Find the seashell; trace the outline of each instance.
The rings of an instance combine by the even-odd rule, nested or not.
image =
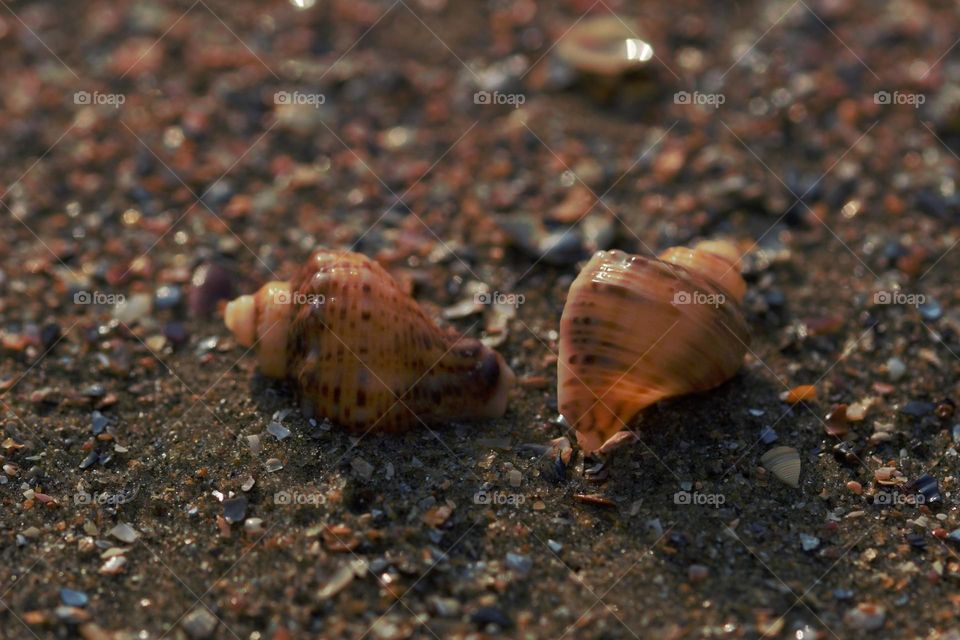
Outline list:
[[[799,487],[799,479],[801,468],[801,463],[799,453],[795,448],[786,446],[778,446],[766,452],[761,458],[761,464],[779,480],[795,488]]]
[[[740,367],[750,338],[740,305],[747,286],[740,275],[736,249],[728,242],[710,241],[693,247],[673,247],[656,258],[645,258],[615,250],[596,253],[572,283],[560,323],[558,398],[560,414],[578,431],[578,441],[585,452],[595,451],[644,408],[665,398],[712,389],[733,376]]]
[[[420,422],[493,418],[502,416],[515,377],[501,355],[478,342],[440,329],[380,265],[359,253],[317,250],[291,282],[269,282],[253,295],[244,295],[226,305],[225,322],[240,344],[256,348],[261,373],[274,378],[291,378],[298,390],[305,416],[327,418],[352,430],[399,431]]]
[[[574,25],[556,45],[556,54],[560,60],[581,72],[605,76],[616,76],[645,67],[654,57],[654,51],[651,44],[637,37],[643,29],[636,21],[612,15],[587,18]]]

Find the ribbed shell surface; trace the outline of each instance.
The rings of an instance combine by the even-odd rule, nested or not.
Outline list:
[[[715,255],[692,255],[690,249],[663,254],[671,261],[634,256],[620,251],[597,252],[572,283],[561,319],[559,354],[558,401],[561,414],[580,432],[578,438],[587,450],[595,449],[629,422],[643,408],[666,397],[711,389],[731,377],[741,365],[750,336],[738,302],[744,290],[738,271],[732,271],[737,281],[731,281],[731,264]]]

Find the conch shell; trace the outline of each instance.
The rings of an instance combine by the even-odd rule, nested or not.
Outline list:
[[[298,389],[302,407],[307,417],[325,417],[353,431],[399,431],[421,422],[494,418],[505,413],[508,392],[516,379],[501,355],[478,341],[441,330],[380,265],[360,253],[317,250],[291,282],[269,282],[253,295],[244,295],[226,305],[225,322],[240,344],[256,348],[261,372],[270,377],[292,379]]]
[[[653,260],[615,250],[597,252],[572,283],[560,322],[558,401],[560,413],[577,431],[580,445],[587,453],[596,450],[644,408],[664,398],[712,389],[732,377],[741,366],[750,336],[740,307],[746,286],[740,274],[736,247],[725,241],[707,241],[692,247],[672,247]]]

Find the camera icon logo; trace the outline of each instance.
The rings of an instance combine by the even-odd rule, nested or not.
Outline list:
[[[675,104],[688,105],[692,103],[692,97],[690,93],[686,91],[679,91],[674,94],[674,100]]]
[[[674,305],[684,305],[691,304],[692,300],[690,292],[684,291],[678,291],[674,293],[673,302]]]
[[[879,91],[874,93],[874,100],[875,104],[882,105],[889,105],[892,101],[892,97],[890,93],[886,91]]]
[[[292,297],[290,292],[286,290],[279,290],[274,295],[274,303],[280,305],[284,305],[292,303]]]
[[[492,96],[490,92],[481,90],[474,93],[473,99],[475,104],[481,105],[490,104],[492,103]]]
[[[279,491],[274,494],[274,503],[280,505],[289,505],[292,501],[292,497],[290,493],[286,491]]]
[[[88,105],[92,104],[92,97],[90,93],[86,91],[78,91],[74,93],[74,103],[78,105]]]
[[[280,105],[287,105],[292,103],[292,98],[290,92],[284,91],[279,91],[274,93],[274,100],[275,104]]]
[[[86,305],[92,303],[92,297],[89,291],[79,291],[74,294],[73,299],[74,304]]]
[[[491,503],[491,498],[490,494],[486,491],[481,491],[477,492],[474,496],[474,503],[480,505],[487,505]]]
[[[891,292],[887,291],[879,291],[874,293],[874,304],[892,304],[892,296]]]

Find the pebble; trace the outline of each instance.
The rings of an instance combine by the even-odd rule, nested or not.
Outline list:
[[[195,270],[191,278],[191,288],[188,295],[188,304],[191,314],[196,317],[203,317],[212,313],[217,307],[218,301],[234,298],[235,291],[230,273],[218,264],[212,263],[204,263]]]
[[[204,640],[211,637],[218,624],[218,619],[203,606],[198,606],[185,616],[180,625],[192,640]]]
[[[778,440],[778,435],[774,429],[769,426],[764,426],[761,430],[760,435],[760,439],[762,443],[768,445],[773,443]]]
[[[271,421],[267,428],[268,433],[276,437],[279,442],[289,437],[291,433],[290,430],[285,427],[280,423],[276,421]]]
[[[532,570],[533,562],[530,556],[518,554],[509,551],[506,556],[506,563],[507,567],[521,576],[526,576]]]
[[[65,588],[60,588],[60,599],[63,604],[69,607],[85,607],[89,601],[87,594],[81,591]]]
[[[815,386],[811,385],[800,385],[789,390],[781,395],[781,399],[790,404],[796,404],[800,402],[811,402],[817,400],[817,391]]]
[[[906,366],[899,358],[891,357],[886,364],[888,376],[891,381],[898,381],[905,375],[907,370]]]
[[[821,542],[818,537],[805,533],[800,533],[800,538],[802,549],[805,551],[812,551],[816,549],[820,546]]]
[[[923,319],[929,321],[934,321],[939,319],[942,315],[942,309],[940,304],[933,298],[929,298],[922,303],[918,305],[918,309]]]
[[[120,523],[111,529],[108,534],[116,538],[122,542],[130,544],[136,541],[140,534],[132,527],[128,524],[124,523]]]
[[[516,469],[510,469],[508,476],[509,482],[512,487],[520,487],[522,480],[522,475],[520,471]]]
[[[936,407],[935,403],[915,400],[911,400],[899,410],[904,414],[915,417],[923,417],[932,414]]]
[[[883,606],[871,603],[862,603],[847,611],[844,617],[845,624],[855,629],[867,631],[874,631],[879,629],[883,626],[886,612]]]
[[[113,318],[124,324],[130,325],[148,316],[152,309],[153,300],[151,296],[147,294],[134,294],[115,304],[112,314]]]
[[[116,575],[124,571],[127,560],[123,555],[118,555],[109,558],[100,568],[99,573],[103,575]]]
[[[265,463],[265,467],[268,472],[276,472],[283,469],[283,465],[282,461],[277,458],[269,458]]]
[[[508,628],[512,627],[512,622],[500,608],[493,606],[487,606],[477,609],[471,616],[472,622],[481,626],[485,626],[489,624],[494,624],[502,628]]]
[[[244,523],[244,531],[250,535],[260,535],[263,531],[263,520],[260,518],[247,518]]]
[[[245,520],[248,503],[247,498],[243,496],[234,498],[223,501],[223,514],[228,523],[233,524]]]
[[[359,456],[351,460],[351,467],[356,474],[361,478],[365,480],[370,480],[375,470],[374,466]]]
[[[709,568],[701,564],[693,564],[688,567],[688,580],[692,583],[697,583],[705,581],[709,576]]]
[[[155,308],[159,310],[171,309],[179,305],[182,299],[182,293],[180,288],[174,285],[162,285],[156,290],[154,302]]]
[[[556,554],[560,553],[563,549],[563,545],[560,543],[552,539],[547,539],[547,545],[552,552]]]

